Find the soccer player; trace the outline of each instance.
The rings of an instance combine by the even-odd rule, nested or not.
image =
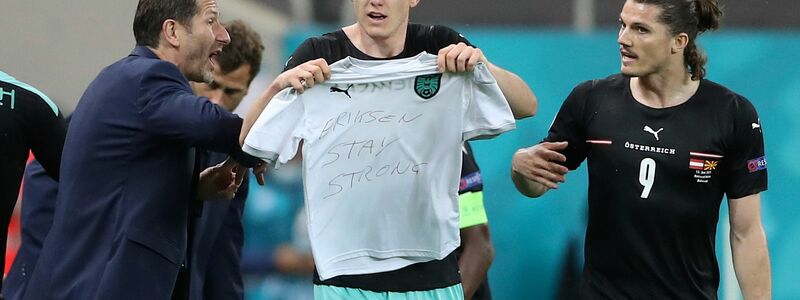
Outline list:
[[[728,199],[734,267],[745,299],[769,299],[771,295],[770,265],[767,244],[760,216],[761,192],[767,189],[767,175],[761,124],[753,105],[741,95],[705,78],[706,57],[695,42],[699,34],[719,27],[721,10],[716,0],[626,0],[621,12],[618,41],[621,57],[621,74],[579,84],[566,99],[542,143],[519,151],[513,156],[512,177],[518,190],[527,196],[537,197],[564,181],[567,170],[574,170],[584,159],[588,161],[589,185],[589,219],[586,235],[585,262],[580,293],[583,298],[638,299],[717,299],[719,273],[715,253],[715,234],[721,200],[725,194]]]
[[[277,77],[247,115],[243,129],[242,140],[270,98],[283,89],[289,87],[301,92],[330,77],[329,64],[349,56],[367,60],[405,58],[414,56],[424,51],[438,55],[440,70],[451,72],[471,71],[478,61],[487,63],[509,103],[516,118],[521,118],[533,115],[537,106],[536,98],[528,86],[516,75],[489,63],[481,50],[470,45],[466,39],[452,29],[442,26],[426,26],[409,23],[409,12],[419,1],[388,0],[384,1],[354,0],[353,3],[357,18],[357,23],[334,32],[308,39],[296,49],[287,63],[284,73]],[[386,292],[399,292],[442,289],[453,286],[462,281],[465,295],[469,297],[477,288],[485,276],[493,255],[485,219],[462,231],[464,250],[460,262],[453,254],[440,261],[420,263],[389,272],[375,274],[338,276],[327,280],[314,279],[319,289],[324,290],[334,286],[347,288],[355,293]],[[475,160],[468,151],[463,158],[466,166]],[[478,185],[473,183],[472,190],[463,190],[463,192],[478,192]],[[459,267],[470,272],[462,273],[463,278],[459,279],[458,272]],[[470,198],[482,201],[481,195],[469,194]],[[467,176],[478,172],[477,167]],[[481,177],[479,173],[472,176]]]
[[[41,161],[47,174],[50,178],[58,180],[59,174],[61,155],[66,133],[65,121],[61,112],[55,103],[46,95],[32,86],[19,81],[5,72],[0,71],[0,221],[7,226],[10,220],[17,198],[25,164],[31,151]],[[5,258],[5,250],[7,235],[7,229],[3,228],[0,238],[0,255]],[[4,269],[4,260],[0,264],[0,269]]]

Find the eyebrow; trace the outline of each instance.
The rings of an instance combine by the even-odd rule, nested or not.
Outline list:
[[[639,27],[650,28],[651,26],[645,23],[639,22],[634,22],[629,24],[624,21],[621,15],[618,20],[621,23],[623,23],[629,26],[635,26]]]

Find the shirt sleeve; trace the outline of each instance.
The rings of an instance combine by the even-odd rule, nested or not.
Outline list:
[[[292,54],[287,60],[283,70],[284,72],[304,63],[321,57],[318,55],[314,55],[315,51],[313,38],[308,38],[299,46],[295,50]]]
[[[297,152],[300,140],[304,137],[300,133],[302,129],[302,122],[305,111],[301,98],[293,89],[289,88],[281,92],[272,99],[256,121],[253,127],[246,137],[243,150],[247,153],[260,158],[274,165],[277,160],[283,165],[294,157]]]
[[[592,86],[592,81],[587,81],[575,87],[563,103],[558,113],[552,123],[544,142],[568,142],[568,147],[561,153],[566,156],[567,160],[563,165],[572,170],[576,169],[585,159],[587,154],[586,135],[585,109]]]
[[[466,89],[466,98],[464,113],[464,125],[462,129],[462,140],[465,141],[475,139],[490,138],[515,128],[515,120],[508,104],[496,81],[485,64],[478,64],[473,72],[472,80],[468,80],[468,84],[470,88]]]
[[[59,109],[55,114],[45,103],[39,103],[39,109],[35,113],[36,117],[36,121],[31,123],[34,127],[29,135],[31,140],[31,150],[36,158],[41,164],[49,176],[55,180],[59,179],[61,157],[67,129],[65,120]]]
[[[761,192],[767,189],[767,167],[761,123],[756,111],[752,104],[745,98],[737,97],[735,110],[734,131],[730,142],[731,148],[725,152],[729,161],[725,165],[725,171],[727,175],[727,179],[725,190],[728,198],[740,198]]]
[[[237,116],[210,102],[207,98],[194,95],[178,69],[166,62],[162,62],[154,65],[142,75],[140,86],[140,96],[137,102],[139,113],[145,120],[145,130],[154,135],[210,150],[228,154],[241,164],[247,167],[252,167],[258,164],[258,160],[243,153],[238,142],[238,137],[242,124],[242,119]]]

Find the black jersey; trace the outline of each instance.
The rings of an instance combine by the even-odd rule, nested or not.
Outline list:
[[[717,299],[719,272],[715,254],[715,233],[722,196],[734,199],[758,193],[767,189],[767,176],[761,125],[754,107],[743,97],[714,82],[702,80],[696,93],[686,102],[674,107],[659,109],[644,106],[633,98],[630,88],[630,77],[615,75],[604,79],[585,82],[576,87],[565,101],[551,127],[546,141],[568,141],[566,167],[575,170],[584,159],[588,160],[589,183],[589,216],[585,247],[585,263],[581,293],[584,298],[639,299]]]
[[[27,159],[30,151],[40,160],[48,175],[58,180],[60,160],[66,132],[66,127],[64,119],[58,107],[44,94],[32,87],[15,79],[0,70],[0,223],[8,224],[17,199],[21,180]],[[0,234],[0,253],[4,258],[7,232],[4,228]],[[0,269],[4,263],[0,261]]]
[[[323,57],[329,65],[348,56],[364,60],[374,60],[395,59],[412,57],[422,52],[437,54],[439,50],[447,46],[461,42],[471,45],[462,35],[450,28],[443,26],[428,26],[417,24],[409,24],[403,51],[398,56],[387,58],[378,58],[370,56],[357,49],[346,35],[342,29],[316,37],[306,39],[294,52],[287,62],[284,70],[288,70],[308,61]],[[390,291],[401,292],[415,290],[427,290],[441,288],[460,283],[456,256],[452,254],[442,260],[416,264],[394,271],[375,274],[338,276],[325,281],[320,281],[316,273],[314,280],[316,284],[322,284],[349,287],[377,291]],[[471,151],[465,151],[462,160],[462,175],[480,176],[478,168]],[[459,193],[482,190],[482,185],[472,185],[469,189],[461,190]]]

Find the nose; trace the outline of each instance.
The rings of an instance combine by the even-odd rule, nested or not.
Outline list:
[[[617,40],[619,45],[628,47],[631,46],[631,43],[627,33],[628,32],[627,28],[621,27],[618,34],[618,40]]]
[[[215,38],[216,40],[224,45],[226,45],[230,43],[230,36],[226,29],[219,23],[218,22],[216,27],[215,25]]]

